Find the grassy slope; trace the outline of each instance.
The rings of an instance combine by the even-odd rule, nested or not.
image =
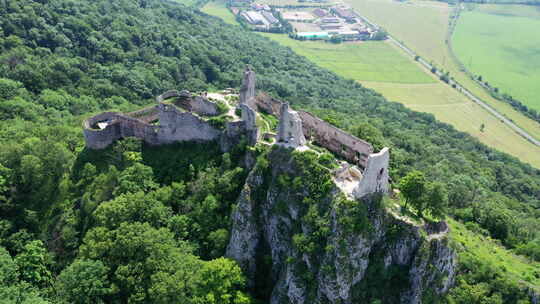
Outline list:
[[[531,29],[540,29],[540,12],[534,8],[523,10],[521,6],[511,6],[505,5],[503,10],[492,6],[487,7],[479,6],[475,10],[463,12],[458,23],[453,39],[453,45],[456,53],[461,61],[473,72],[481,75],[493,85],[512,95],[528,106],[540,110],[540,35],[531,33]]]
[[[410,1],[405,3],[389,0],[347,0],[359,13],[366,16],[376,23],[384,27],[393,35],[422,56],[432,61],[438,66],[450,72],[453,77],[464,85],[476,95],[512,120],[531,134],[540,138],[540,124],[528,118],[516,111],[509,105],[494,99],[482,88],[461,71],[457,63],[452,60],[445,42],[448,26],[448,19],[452,10],[446,3],[426,1]],[[487,112],[479,117],[486,116]]]
[[[225,1],[216,0],[214,1],[210,1],[200,10],[210,15],[212,15],[220,18],[225,21],[225,22],[230,24],[237,25],[238,23],[235,18],[235,17],[232,13],[225,5]]]
[[[450,226],[450,237],[458,246],[458,251],[463,250],[481,260],[492,264],[504,270],[505,275],[511,280],[520,282],[538,290],[540,289],[540,277],[536,277],[540,270],[540,263],[529,260],[521,256],[516,255],[505,249],[490,238],[476,234],[466,229],[464,225],[449,218],[448,222]]]
[[[342,76],[360,81],[364,85],[381,93],[390,100],[402,103],[414,110],[431,113],[439,120],[451,124],[460,130],[468,133],[478,138],[484,143],[500,150],[506,152],[534,165],[540,168],[540,149],[519,136],[512,130],[492,116],[487,114],[483,109],[449,87],[438,82],[425,73],[396,49],[385,43],[378,42],[359,44],[347,44],[335,45],[322,42],[304,42],[293,40],[284,35],[263,33],[263,35],[291,48],[299,54],[305,56],[322,67],[326,68]],[[485,125],[484,132],[480,132],[481,123]]]
[[[362,81],[378,81],[398,83],[435,83],[435,80],[425,73],[404,56],[400,56],[398,52],[391,46],[383,42],[349,43],[335,44],[327,43],[320,41],[300,41],[291,39],[285,35],[269,34],[261,34],[291,48],[295,52],[308,58],[322,67],[329,69],[345,77]]]

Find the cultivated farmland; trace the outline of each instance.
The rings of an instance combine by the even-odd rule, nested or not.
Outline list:
[[[371,88],[385,96],[389,100],[399,102],[416,111],[431,113],[439,120],[452,125],[457,129],[473,135],[486,144],[513,155],[540,168],[540,149],[517,134],[511,129],[464,96],[448,86],[438,81],[407,57],[398,49],[385,42],[376,42],[349,44],[334,44],[317,41],[301,41],[293,40],[284,35],[260,33],[267,37],[289,47],[297,53],[306,57],[317,64],[342,76],[356,80],[365,86]],[[483,131],[479,131],[483,123],[485,127]]]
[[[532,135],[540,139],[540,124],[530,119],[512,108],[509,104],[496,100],[466,74],[461,69],[458,63],[454,60],[446,43],[449,26],[449,20],[452,13],[452,8],[447,3],[430,1],[421,1],[413,0],[405,2],[401,2],[390,0],[345,0],[362,15],[367,17],[372,21],[385,28],[397,39],[403,42],[410,48],[427,60],[432,62],[438,67],[446,71],[470,91]],[[530,28],[529,32],[532,36],[538,32]],[[485,111],[480,117],[491,115]],[[537,9],[530,6],[528,11]],[[523,14],[523,9],[518,13]]]
[[[292,49],[297,53],[306,57],[322,67],[326,68],[342,76],[356,80],[382,94],[390,100],[402,103],[417,111],[432,113],[439,120],[453,125],[456,129],[467,132],[486,144],[515,156],[540,168],[540,149],[517,134],[507,126],[496,119],[479,106],[450,87],[438,81],[427,71],[397,48],[385,42],[381,42],[333,44],[320,41],[299,41],[288,38],[287,35],[260,33],[265,36]],[[540,126],[531,120],[525,120],[531,123],[531,127],[540,130]],[[483,132],[479,131],[483,123],[485,126]],[[513,114],[522,115],[512,110]],[[505,106],[509,105],[498,103]]]
[[[433,83],[436,81],[424,72],[415,64],[402,55],[392,46],[384,42],[372,42],[350,43],[335,44],[318,41],[300,41],[291,39],[285,35],[267,34],[261,34],[291,48],[299,54],[305,56],[314,62],[323,67],[333,71],[345,77],[361,81],[377,81],[397,83]]]
[[[453,39],[453,47],[460,61],[472,72],[483,76],[484,81],[488,81],[492,85],[509,94],[526,105],[540,111],[540,34],[534,29],[540,29],[540,10],[530,7],[511,5],[476,5],[472,11],[466,11],[461,14]]]

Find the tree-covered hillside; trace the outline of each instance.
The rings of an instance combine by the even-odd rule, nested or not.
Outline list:
[[[446,187],[451,214],[477,232],[498,239],[511,250],[540,259],[540,171],[483,145],[471,137],[435,120],[431,115],[413,112],[396,103],[390,103],[378,94],[315,66],[292,51],[255,34],[230,25],[179,4],[155,0],[3,0],[0,4],[0,248],[0,298],[12,299],[10,303],[42,302],[94,303],[101,299],[109,303],[170,303],[171,299],[185,303],[217,303],[248,302],[242,274],[236,264],[221,258],[228,238],[229,216],[246,174],[237,164],[239,152],[219,156],[211,147],[175,146],[156,151],[132,141],[125,141],[99,153],[84,149],[81,125],[82,118],[103,110],[129,110],[151,103],[153,97],[169,89],[207,90],[239,86],[241,70],[249,63],[258,74],[258,88],[290,102],[297,108],[307,109],[344,129],[354,130],[365,138],[392,149],[392,178],[396,183],[411,170],[422,170],[429,180],[441,182]],[[499,270],[493,265],[484,266],[482,275],[464,277],[462,285],[481,286],[488,296],[500,292],[507,303],[515,303],[523,297],[515,281],[485,288]]]

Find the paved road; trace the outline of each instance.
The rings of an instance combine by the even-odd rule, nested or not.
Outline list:
[[[451,79],[450,79],[447,85],[454,86],[459,91],[473,101],[485,109],[493,115],[502,122],[506,124],[511,128],[517,133],[535,145],[540,146],[540,141],[535,138],[496,110],[483,101],[457,82]],[[416,58],[417,54],[416,53],[394,38],[390,35],[388,35],[389,40],[394,44],[403,50],[411,56]],[[424,58],[419,57],[417,61],[429,70],[430,70],[434,67],[430,63],[423,59]],[[358,16],[373,27],[378,28],[380,27],[364,16],[358,15]],[[442,76],[442,72],[436,71],[437,76]]]

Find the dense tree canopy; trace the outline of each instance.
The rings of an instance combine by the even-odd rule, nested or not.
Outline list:
[[[240,165],[240,150],[220,156],[215,145],[174,145],[170,147],[150,148],[135,140],[126,140],[100,152],[85,150],[80,124],[83,118],[103,110],[133,110],[152,102],[153,97],[169,89],[185,89],[196,91],[239,86],[241,71],[247,63],[257,71],[259,89],[291,102],[295,108],[308,110],[374,143],[376,147],[387,145],[391,148],[391,175],[396,184],[412,170],[421,170],[432,185],[426,188],[433,205],[448,201],[450,214],[465,222],[474,223],[508,246],[533,257],[538,256],[540,192],[540,171],[485,146],[471,137],[435,120],[434,116],[411,111],[396,103],[388,102],[379,94],[318,67],[274,42],[181,5],[159,0],[5,0],[0,2],[0,247],[0,298],[17,303],[43,303],[50,301],[74,303],[117,302],[140,302],[169,303],[173,298],[190,304],[203,299],[209,303],[246,303],[245,282],[234,262],[222,259],[229,234],[230,214],[247,173]],[[480,280],[468,278],[465,282],[477,289]]]

